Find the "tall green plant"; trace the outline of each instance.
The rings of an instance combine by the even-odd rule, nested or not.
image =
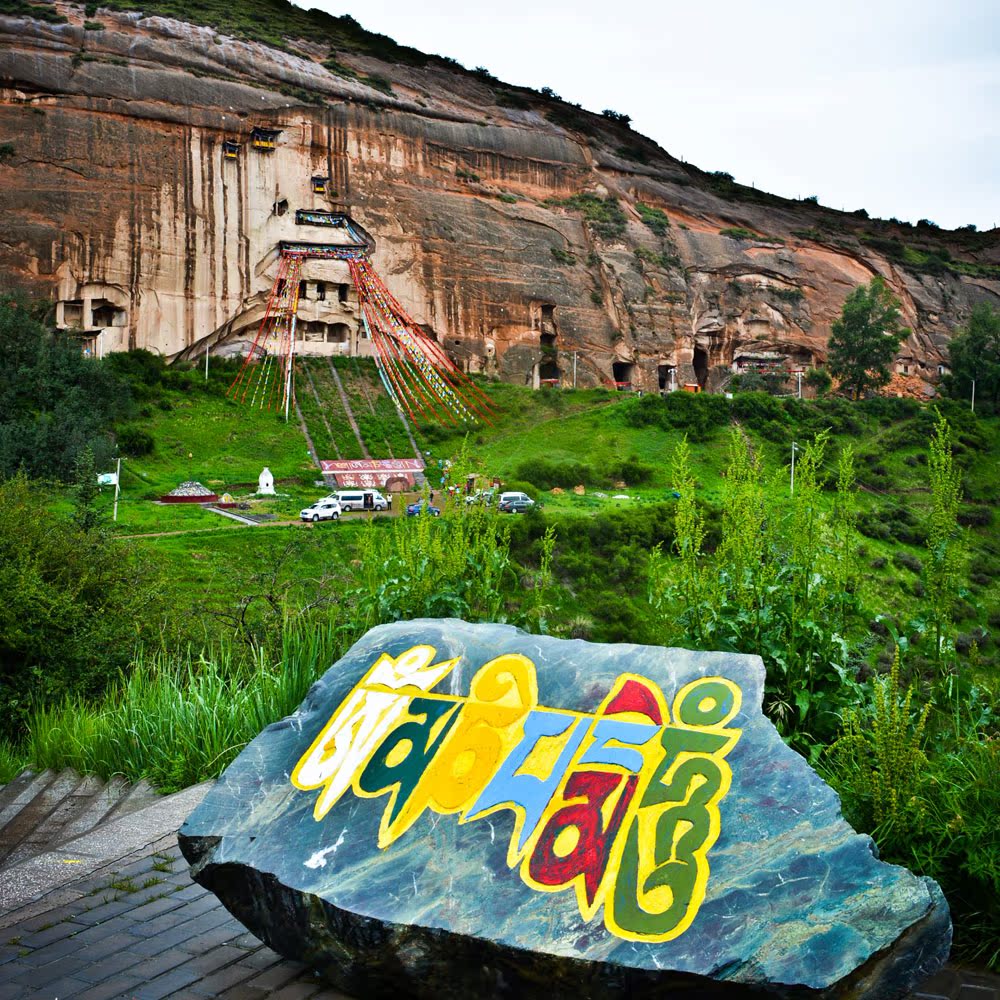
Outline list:
[[[732,434],[725,478],[721,539],[713,556],[702,558],[703,527],[694,506],[677,507],[675,561],[659,550],[651,553],[647,573],[650,608],[657,627],[656,641],[667,640],[699,648],[730,650],[761,655],[766,668],[765,708],[785,735],[812,746],[835,731],[837,707],[851,698],[853,679],[848,630],[859,630],[858,608],[849,566],[834,572],[838,552],[853,544],[853,466],[848,455],[841,477],[840,514],[828,515],[822,470],[827,434],[822,434],[803,448],[798,462],[795,493],[790,499],[775,483],[767,483],[760,458],[738,428]],[[675,457],[682,501],[694,489],[684,448]]]
[[[849,613],[855,603],[859,580],[857,549],[857,531],[858,509],[853,445],[847,444],[838,455],[836,495],[830,520],[831,554],[829,569],[834,591],[837,596],[837,629],[843,633],[848,626]]]
[[[674,517],[674,538],[673,547],[677,560],[676,565],[658,545],[650,552],[647,573],[647,598],[654,618],[656,634],[651,638],[669,637],[676,627],[673,617],[675,601],[673,595],[675,587],[680,604],[679,613],[684,633],[700,644],[705,643],[707,630],[706,618],[710,614],[711,602],[706,591],[707,577],[703,563],[703,547],[705,536],[704,516],[698,505],[696,497],[696,482],[691,468],[690,447],[685,434],[672,452],[671,483],[673,492],[678,494]]]
[[[931,703],[915,713],[912,708],[913,689],[902,692],[900,682],[899,650],[897,646],[889,675],[873,679],[868,689],[869,701],[864,707],[852,707],[845,710],[842,734],[826,753],[837,774],[853,822],[863,829],[879,829],[882,841],[904,846],[913,834],[915,796],[924,777],[927,760],[922,745]]]
[[[961,496],[961,473],[954,463],[950,425],[939,413],[934,432],[929,444],[928,471],[931,498],[931,508],[927,523],[927,540],[928,556],[924,566],[925,591],[927,595],[929,616],[935,639],[934,656],[939,668],[947,657],[948,635],[952,621],[951,616],[962,582],[965,555],[963,538],[958,525],[958,514]]]

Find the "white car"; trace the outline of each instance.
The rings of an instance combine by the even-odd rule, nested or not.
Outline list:
[[[323,520],[338,520],[341,512],[341,504],[335,499],[325,498],[316,502],[310,506],[300,511],[300,517],[302,521],[310,521],[314,523]]]

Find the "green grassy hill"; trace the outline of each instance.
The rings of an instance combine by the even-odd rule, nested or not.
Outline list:
[[[629,621],[602,599],[608,578],[581,561],[577,536],[612,531],[602,526],[608,517],[622,536],[613,552],[602,542],[592,559],[617,560],[620,580],[639,588],[644,556],[633,540],[669,540],[672,456],[679,441],[689,439],[699,499],[706,507],[712,541],[717,535],[730,438],[735,428],[750,443],[769,473],[767,489],[778,500],[788,494],[792,442],[802,445],[822,430],[831,434],[823,466],[833,481],[840,448],[854,447],[859,485],[859,550],[865,586],[901,622],[918,612],[923,596],[920,570],[925,551],[924,527],[930,504],[925,456],[935,417],[933,409],[907,400],[879,399],[857,404],[835,399],[810,402],[759,395],[640,397],[601,390],[541,391],[483,380],[495,408],[493,423],[470,426],[419,425],[413,429],[436,487],[438,461],[453,460],[456,481],[469,472],[526,490],[545,506],[536,522],[557,525],[556,563],[566,584],[565,613],[594,621],[594,638],[622,638],[607,620]],[[249,500],[265,463],[274,472],[281,498],[254,502],[255,511],[287,520],[323,492],[298,422],[237,404],[223,395],[233,372],[216,364],[207,383],[199,370],[168,372],[155,384],[136,383],[142,430],[149,435],[150,451],[124,461],[118,532],[127,535],[172,534],[136,540],[167,565],[176,588],[195,600],[207,588],[219,601],[281,555],[280,576],[300,593],[325,563],[344,567],[354,543],[348,518],[333,532],[321,529],[308,545],[297,539],[298,528],[243,529],[199,508],[157,506],[152,500],[187,478]],[[971,554],[966,597],[958,604],[958,625],[963,636],[1000,626],[1000,550],[994,525],[1000,478],[1000,420],[975,416],[962,407],[946,402],[943,407],[955,430],[956,459],[963,471],[962,513]],[[370,360],[336,359],[337,371],[369,452],[379,458],[413,455],[409,440]],[[361,457],[327,359],[309,359],[299,372],[297,400],[320,458]],[[541,529],[517,525],[526,535],[526,559]],[[981,654],[990,662],[995,646],[981,638]],[[651,536],[646,529],[666,517],[665,526]]]

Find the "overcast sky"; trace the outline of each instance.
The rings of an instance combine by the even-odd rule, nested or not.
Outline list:
[[[485,7],[442,0],[365,0],[307,0],[300,5],[354,16],[363,26],[430,53],[451,56],[470,69],[482,65],[505,82],[552,88],[565,99],[598,112],[608,107],[632,115],[634,128],[654,139],[670,153],[708,170],[726,170],[739,180],[790,197],[817,195],[825,205],[911,221],[926,217],[949,229],[974,222],[981,230],[1000,225],[1000,1],[989,0],[844,0],[822,4],[809,0],[744,0],[596,2],[589,0],[508,0]]]

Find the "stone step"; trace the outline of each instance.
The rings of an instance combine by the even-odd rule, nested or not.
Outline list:
[[[24,834],[3,860],[4,867],[9,867],[46,850],[50,845],[64,838],[65,827],[77,817],[87,806],[94,790],[89,779],[83,778],[73,770],[67,770],[59,773],[40,795],[9,824],[10,831],[0,832],[0,852],[11,844],[19,830]]]
[[[141,779],[136,784],[126,786],[123,794],[102,820],[102,823],[109,822],[138,811],[158,801],[162,798],[145,779]]]
[[[128,791],[128,782],[120,776],[114,776],[106,784],[100,779],[89,775],[84,781],[93,784],[94,790],[86,807],[71,821],[65,826],[60,835],[59,844],[84,834],[99,825]]]
[[[56,774],[13,814],[0,830],[0,863],[5,865],[17,863],[41,851],[47,841],[46,830],[50,819],[78,787],[82,780],[76,772],[68,770]]]
[[[36,774],[27,771],[20,776],[5,789],[5,794],[11,793],[0,809],[0,831],[4,828],[27,804],[51,782],[55,775],[52,771],[46,770]]]
[[[0,793],[0,816],[2,816],[4,811],[9,803],[21,793],[34,779],[35,773],[29,770],[25,770],[6,785]]]
[[[0,791],[0,870],[6,872],[16,866],[65,844],[78,839],[105,825],[146,809],[162,799],[145,779],[132,785],[118,775],[106,783],[95,776],[82,777],[73,770],[58,772],[46,771],[36,775],[25,771]]]

